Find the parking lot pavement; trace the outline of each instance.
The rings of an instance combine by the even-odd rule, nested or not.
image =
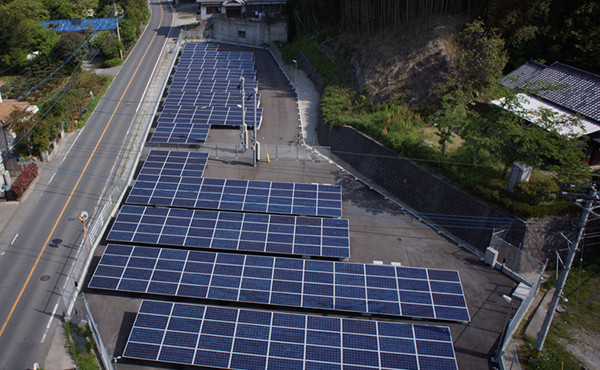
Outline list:
[[[210,177],[238,179],[337,184],[343,187],[343,217],[349,219],[351,254],[350,261],[368,263],[378,260],[385,263],[399,262],[404,266],[450,269],[459,270],[472,322],[465,324],[421,320],[417,322],[450,326],[459,368],[466,369],[479,369],[491,367],[489,359],[493,353],[504,324],[508,307],[503,303],[502,294],[510,294],[516,285],[512,280],[481,262],[478,257],[460,248],[440,235],[433,229],[417,221],[400,206],[356,180],[354,176],[336,165],[325,161],[320,162],[287,160],[273,160],[269,163],[263,158],[255,168],[248,159],[223,156],[209,159],[204,175]],[[266,144],[294,145],[293,137],[298,133],[298,121],[295,97],[284,76],[276,69],[269,53],[261,50],[257,54],[257,65],[261,91],[261,104],[265,111],[265,118],[260,133],[264,133]],[[137,294],[118,294],[83,289],[109,352],[116,357],[121,355],[142,297]],[[234,144],[240,139],[236,130],[216,130],[209,135],[209,142]],[[131,362],[119,360],[119,369],[132,369],[152,367],[173,367],[167,364]],[[90,271],[92,272],[104,249],[101,244],[97,249]],[[414,320],[396,320],[414,322]]]

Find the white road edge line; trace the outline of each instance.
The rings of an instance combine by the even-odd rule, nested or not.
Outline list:
[[[12,246],[19,235],[18,232],[14,237],[12,241],[11,240],[11,244]]]
[[[52,320],[54,317],[56,313],[58,306],[58,302],[57,302],[54,307],[53,311],[48,321],[45,332],[44,333],[41,340],[41,343],[44,343],[45,339],[51,325]]]
[[[48,185],[52,182],[56,174],[56,171],[52,176],[48,183]]]
[[[172,23],[169,32],[165,41],[163,45],[163,47],[156,62],[147,84],[146,84],[144,92],[136,109],[136,113],[138,112],[143,102],[144,102],[145,96],[148,90],[148,86],[149,86],[154,77],[154,74],[158,65],[160,62],[167,44],[168,44],[168,40],[171,36],[172,27],[173,21]]]
[[[64,161],[67,157],[77,141],[81,134],[85,128],[87,126],[84,126],[79,132],[77,136],[71,145],[69,149],[65,154],[61,162],[61,166],[62,165]]]

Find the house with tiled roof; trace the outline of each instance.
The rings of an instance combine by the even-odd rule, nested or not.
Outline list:
[[[576,136],[586,136],[590,138],[587,153],[588,162],[592,165],[600,165],[600,76],[557,62],[549,66],[533,61],[529,61],[507,75],[499,82],[503,85],[517,91],[518,107],[511,107],[512,111],[524,119],[534,123],[550,115],[557,123],[557,129],[560,134]],[[502,106],[503,99],[492,102]],[[578,121],[579,125],[571,125],[572,121]]]

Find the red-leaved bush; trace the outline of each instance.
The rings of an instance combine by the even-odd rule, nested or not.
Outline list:
[[[18,177],[12,185],[11,189],[18,200],[22,195],[23,195],[33,181],[38,175],[38,168],[35,163],[31,163],[25,167],[22,173]]]

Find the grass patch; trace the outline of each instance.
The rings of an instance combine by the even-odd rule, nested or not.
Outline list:
[[[539,358],[534,361],[530,360],[536,340],[528,337],[523,338],[524,343],[521,347],[520,358],[520,362],[523,366],[524,369],[533,370],[580,370],[582,365],[582,364],[564,349],[555,339],[551,330],[546,340],[544,348]]]
[[[322,51],[326,49],[322,44],[323,40],[313,35],[306,35],[290,43],[277,43],[283,59],[288,64],[293,64],[292,60],[296,60],[300,51],[305,55],[310,62],[318,71],[321,76],[330,84],[336,84],[344,86],[349,86],[350,79],[348,78],[348,74],[351,69],[351,64],[338,53],[330,51],[326,54]]]
[[[562,296],[566,297],[568,301],[560,300],[558,304],[566,306],[566,312],[557,313],[554,317],[539,359],[533,363],[529,361],[537,338],[521,337],[524,343],[521,347],[520,357],[525,369],[581,369],[583,364],[581,360],[574,357],[565,347],[566,343],[579,347],[583,344],[587,345],[586,349],[590,351],[597,350],[598,344],[591,341],[587,333],[600,333],[600,297],[594,298],[600,290],[600,253],[595,252],[591,254],[587,254],[582,267],[576,262],[567,279]],[[544,288],[548,289],[556,286],[556,277],[554,273],[544,284]],[[547,271],[553,271],[554,267],[549,266]]]
[[[106,80],[104,84],[94,97],[89,103],[85,111],[82,115],[78,123],[78,127],[83,127],[95,109],[101,99],[107,90],[110,86],[114,78],[113,76],[106,76]]]
[[[66,346],[70,354],[78,369],[87,370],[92,370],[101,369],[95,351],[95,344],[92,338],[91,331],[87,325],[75,325],[68,321],[66,321],[64,326],[66,338]]]

